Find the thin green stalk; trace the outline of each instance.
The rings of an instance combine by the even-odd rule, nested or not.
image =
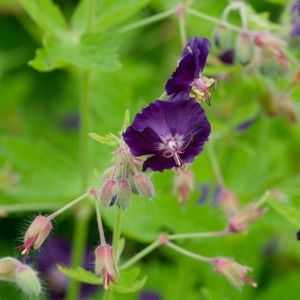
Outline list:
[[[147,255],[162,244],[160,242],[159,240],[156,240],[140,252],[138,253],[129,260],[122,265],[121,265],[119,269],[121,270],[126,269],[130,267],[140,260],[141,259]]]
[[[188,233],[178,234],[168,235],[168,239],[170,240],[181,239],[191,239],[202,238],[219,237],[228,235],[231,232],[227,229],[226,229],[222,231],[210,232],[204,232]]]
[[[80,147],[79,152],[80,158],[81,186],[81,190],[87,190],[89,182],[90,160],[89,126],[90,121],[89,118],[90,114],[89,109],[90,107],[91,73],[88,69],[82,72],[82,92],[80,106],[80,120],[81,124],[80,131]],[[91,205],[87,203],[86,205],[82,205],[75,215],[75,226],[73,243],[72,266],[78,266],[82,265],[87,240],[88,232],[88,227],[91,214]],[[78,281],[72,280],[68,292],[66,299],[69,300],[77,300],[80,292],[80,284]],[[86,33],[90,33],[92,31],[93,23],[93,0],[86,0],[87,2],[88,11],[86,21]]]
[[[218,160],[217,159],[213,146],[210,141],[210,143],[207,144],[207,148],[208,154],[213,170],[215,176],[218,183],[219,184],[222,186],[225,186],[224,178],[223,177]]]
[[[121,33],[124,33],[132,30],[141,27],[157,22],[166,18],[174,14],[175,14],[177,8],[172,8],[166,11],[152,16],[136,22],[125,26],[119,29],[120,34]]]
[[[179,27],[180,35],[182,46],[182,48],[184,48],[187,42],[187,36],[186,29],[185,18],[183,14],[181,15],[179,15],[178,18]]]
[[[195,10],[190,8],[189,8],[185,11],[191,15],[195,16],[208,21],[216,24],[221,25],[227,28],[237,32],[245,31],[245,29],[227,22],[211,16],[201,12]],[[248,34],[256,34],[255,32],[247,31]]]
[[[115,220],[113,236],[113,252],[115,257],[117,257],[118,251],[118,247],[121,231],[121,210],[120,208],[116,206],[116,211]]]
[[[213,263],[213,259],[208,257],[197,254],[196,254],[181,247],[177,245],[170,242],[169,242],[165,245],[168,247],[184,255],[200,261],[202,262],[209,263]]]
[[[96,213],[97,218],[98,230],[99,234],[100,242],[101,245],[105,245],[106,243],[104,231],[103,226],[101,214],[100,205],[98,199],[96,199],[94,200]]]
[[[83,200],[89,195],[89,191],[74,200],[70,202],[53,213],[46,217],[50,221],[67,210],[74,206]]]

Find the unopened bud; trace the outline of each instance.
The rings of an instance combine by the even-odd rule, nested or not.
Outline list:
[[[264,208],[260,208],[258,205],[254,204],[250,204],[235,212],[229,220],[229,228],[231,232],[241,232],[246,230],[267,210]]]
[[[214,39],[216,47],[222,51],[222,52],[233,48],[233,38],[232,31],[227,29],[225,26],[219,25],[216,29],[214,35]]]
[[[128,180],[126,179],[120,179],[120,180],[118,183],[119,187],[118,202],[119,207],[120,207],[123,209],[125,209],[130,203],[132,195],[131,186]]]
[[[101,190],[100,195],[100,201],[103,205],[108,207],[109,206],[112,204],[114,204],[117,198],[118,190],[118,185],[116,180],[112,179],[107,179],[104,183]]]
[[[40,248],[43,243],[48,236],[52,229],[52,225],[50,221],[44,216],[38,215],[34,220],[26,232],[24,239],[24,243],[18,249],[18,250],[22,250],[23,248],[22,254],[24,254],[28,255],[32,246],[35,250],[36,249]]]
[[[178,203],[183,204],[187,201],[190,194],[194,189],[195,185],[194,184],[194,177],[192,171],[188,170],[190,171],[185,172],[181,172],[175,176],[174,185],[174,193],[176,197],[177,195]]]
[[[154,189],[153,185],[151,181],[148,177],[141,173],[136,173],[133,178],[135,186],[139,194],[143,196],[148,198],[152,198],[154,195]]]
[[[254,54],[254,51],[253,42],[249,35],[250,34],[244,33],[246,32],[241,32],[238,36],[236,42],[235,52],[236,54],[236,58],[241,64],[245,65],[249,63],[252,59]]]
[[[0,259],[0,280],[5,281],[15,281],[15,273],[16,269],[21,263],[17,260],[11,257],[7,257]]]
[[[252,270],[250,267],[241,265],[230,259],[223,257],[219,257],[214,259],[214,265],[215,271],[219,272],[220,273],[234,286],[239,289],[246,283],[254,287],[257,287],[257,285],[253,280],[246,276],[247,273]]]
[[[16,282],[19,287],[24,293],[28,295],[35,296],[39,295],[41,291],[41,284],[39,280],[35,271],[30,267],[26,265],[21,265],[16,268]]]
[[[96,275],[101,275],[103,280],[103,286],[106,290],[108,288],[110,283],[116,283],[116,279],[119,277],[119,273],[116,264],[114,256],[112,247],[109,245],[105,244],[97,247],[95,251],[95,271]]]
[[[219,200],[220,207],[221,207],[225,214],[225,215],[230,216],[234,214],[238,209],[239,203],[238,199],[234,193],[222,187],[220,191]]]
[[[105,180],[111,178],[112,178],[113,175],[115,171],[115,166],[111,166],[113,167],[110,167],[103,172],[102,178]]]

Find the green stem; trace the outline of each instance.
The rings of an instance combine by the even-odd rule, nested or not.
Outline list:
[[[48,216],[47,217],[48,220],[50,221],[67,210],[74,206],[83,200],[89,195],[89,191],[74,200],[64,206]]]
[[[138,261],[147,255],[159,246],[161,245],[160,241],[158,240],[156,240],[140,252],[138,253],[129,260],[122,265],[121,265],[119,269],[122,270],[122,269],[126,269],[130,267],[136,263]]]
[[[141,27],[157,22],[166,18],[174,14],[175,14],[177,8],[173,8],[166,11],[152,16],[136,22],[125,26],[119,29],[119,32],[122,33],[130,31],[137,28]]]
[[[177,245],[170,242],[169,242],[165,245],[168,247],[184,255],[200,261],[202,262],[209,263],[213,263],[213,259],[208,257],[197,254],[196,254],[181,247]]]
[[[222,231],[210,232],[204,232],[190,233],[178,234],[168,235],[168,239],[170,240],[181,239],[189,239],[200,238],[219,237],[224,236],[229,234],[231,232],[227,229],[226,229]]]
[[[87,190],[89,182],[90,160],[89,126],[89,117],[91,72],[85,69],[82,73],[82,93],[80,107],[80,119],[81,123],[80,132],[80,158],[81,184],[81,190]],[[91,205],[87,203],[86,205],[82,205],[75,216],[75,226],[73,243],[72,266],[79,266],[82,264],[88,235],[88,227],[91,214]],[[66,300],[77,300],[80,289],[80,283],[72,279]],[[86,0],[88,3],[88,12],[86,22],[86,32],[88,33],[92,31],[92,26],[93,0]]]
[[[101,245],[105,245],[106,243],[104,231],[103,226],[101,215],[101,213],[99,201],[100,200],[96,199],[94,200],[96,213],[97,218],[98,230],[100,239],[100,243]]]
[[[183,14],[181,15],[179,15],[178,18],[179,28],[181,41],[182,43],[182,48],[184,48],[187,42],[187,36],[186,29],[185,18]]]
[[[237,32],[245,31],[245,29],[227,22],[211,16],[201,12],[195,10],[190,8],[189,8],[185,11],[188,13],[195,16],[210,22],[227,27],[227,28]],[[253,34],[253,35],[257,34],[255,32],[247,31],[248,34]]]
[[[121,231],[121,210],[120,208],[116,206],[116,211],[115,220],[113,236],[113,252],[115,257],[117,257],[118,251],[118,247]]]
[[[225,185],[224,179],[223,177],[218,160],[217,159],[213,146],[210,141],[210,143],[207,144],[208,155],[213,169],[214,174],[219,185],[220,184],[223,188]]]

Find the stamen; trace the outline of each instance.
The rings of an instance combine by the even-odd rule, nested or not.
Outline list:
[[[178,154],[179,153],[174,152],[176,153],[173,153],[173,155],[175,162],[178,166],[182,166],[182,162]]]

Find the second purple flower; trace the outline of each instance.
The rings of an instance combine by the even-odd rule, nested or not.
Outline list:
[[[191,163],[197,155],[199,155],[210,134],[210,124],[207,119],[203,108],[193,99],[186,100],[180,99],[176,101],[165,101],[157,100],[142,110],[142,112],[136,115],[132,125],[123,133],[123,137],[134,156],[140,156],[149,155],[143,165],[143,170],[149,168],[155,171],[162,171],[165,169],[170,169],[180,167],[187,163]]]

